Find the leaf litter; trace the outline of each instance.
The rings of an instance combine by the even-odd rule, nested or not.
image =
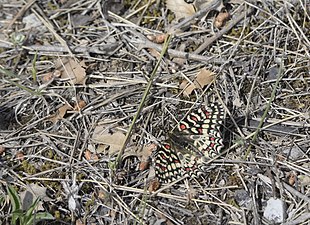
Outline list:
[[[171,0],[167,1],[124,1],[121,5],[116,1],[105,1],[101,2],[53,1],[21,2],[15,5],[5,1],[1,6],[0,21],[0,80],[0,164],[1,196],[6,196],[6,184],[14,185],[24,199],[31,185],[40,192],[42,209],[56,216],[59,223],[94,224],[100,220],[104,224],[270,224],[279,222],[276,217],[280,214],[283,224],[302,224],[309,220],[309,107],[308,87],[309,83],[309,7],[302,1],[234,1],[202,0],[190,1]],[[205,172],[198,178],[185,177],[167,185],[160,184],[154,176],[154,155],[159,144],[164,140],[169,139],[179,120],[193,109],[206,105],[215,100],[224,107],[226,116],[222,129],[225,147],[223,154],[208,163]],[[162,59],[149,93],[127,144],[119,167],[115,168],[116,157],[124,145],[124,140],[135,115],[150,77],[163,48],[164,42],[168,35],[172,37],[167,52]],[[5,201],[0,201],[0,221],[4,224],[10,224],[11,206]],[[269,209],[275,210],[272,201],[282,206],[272,215],[264,213]]]

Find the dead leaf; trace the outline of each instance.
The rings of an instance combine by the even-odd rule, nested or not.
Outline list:
[[[55,64],[57,69],[61,72],[61,78],[66,79],[73,85],[76,84],[80,84],[84,85],[86,80],[86,74],[85,70],[86,66],[84,61],[79,62],[79,63],[74,60],[75,59],[69,58],[64,58],[62,59],[58,59]]]
[[[78,101],[77,105],[76,103],[73,109],[75,111],[79,111],[85,107],[86,106],[86,102],[82,100]]]
[[[139,170],[142,171],[146,170],[149,166],[149,160],[145,161],[141,161],[139,165]]]
[[[160,53],[156,50],[153,48],[148,48],[149,53],[157,59],[161,58],[160,57]]]
[[[0,146],[0,156],[4,154],[6,149],[4,148],[6,147]]]
[[[109,133],[109,130],[102,126],[97,126],[94,131],[93,133],[92,140],[98,143],[108,146],[109,155],[113,155],[118,152],[119,152],[122,147],[125,140],[125,134],[119,131],[113,133]]]
[[[24,153],[20,151],[16,153],[16,158],[21,161],[25,160],[24,159]]]
[[[184,0],[166,0],[166,5],[168,9],[172,11],[175,15],[175,20],[177,21],[183,18],[189,17],[195,13],[195,9],[193,5],[191,4],[186,3]]]
[[[164,43],[165,40],[167,36],[167,34],[160,34],[156,35],[147,35],[147,38],[151,41],[155,43],[160,44]]]
[[[294,185],[297,178],[295,173],[294,172],[290,172],[289,175],[288,179],[288,183],[292,186]]]
[[[183,89],[183,94],[188,97],[189,96],[191,95],[192,91],[198,88],[199,89],[201,89],[207,85],[213,82],[216,74],[211,71],[206,69],[207,68],[202,68],[204,69],[201,69],[194,81],[193,83],[189,84],[188,85],[188,81],[184,81],[180,84],[180,88]]]
[[[60,77],[61,74],[59,70],[54,70],[56,71],[45,73],[46,74],[42,74],[42,82],[45,84],[49,82],[52,82],[56,77]]]
[[[160,185],[159,181],[157,180],[159,179],[153,179],[153,181],[152,179],[148,188],[149,193],[150,192],[153,192],[159,189]]]
[[[51,122],[55,123],[60,120],[63,119],[69,109],[73,109],[72,108],[70,105],[66,104],[62,106],[56,111],[56,113],[52,115],[49,119]]]
[[[218,28],[222,27],[230,17],[230,14],[226,12],[220,12],[215,19],[214,26]]]
[[[84,156],[86,160],[90,161],[91,160],[98,161],[99,159],[98,155],[91,152],[92,151],[87,150],[84,152]]]

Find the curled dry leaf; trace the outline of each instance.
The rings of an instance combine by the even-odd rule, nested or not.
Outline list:
[[[149,166],[150,161],[150,157],[155,149],[157,148],[155,144],[150,144],[148,145],[143,147],[141,152],[139,152],[139,156],[141,156],[141,162],[139,166],[139,170],[142,171],[146,170]]]
[[[151,41],[155,43],[160,44],[164,43],[165,40],[167,36],[167,34],[160,34],[156,35],[147,35],[147,38]]]
[[[56,68],[61,72],[61,78],[68,80],[72,85],[76,84],[80,84],[84,85],[86,80],[86,72],[85,70],[86,66],[84,61],[79,62],[79,63],[74,60],[75,59],[69,58],[65,58],[61,59],[58,59],[55,64],[56,64]]]
[[[297,178],[295,173],[294,172],[290,172],[289,175],[288,179],[288,183],[292,186],[294,185]]]
[[[216,74],[211,71],[204,68],[197,74],[197,75],[193,83],[189,84],[186,80],[184,81],[180,84],[180,88],[183,89],[183,94],[188,97],[189,96],[191,95],[192,91],[198,88],[200,89],[213,82]]]
[[[77,104],[75,104],[74,109],[74,111],[79,111],[85,107],[86,106],[86,102],[82,100],[80,100],[80,102],[79,100]]]
[[[91,160],[98,161],[99,159],[98,155],[93,153],[89,150],[87,150],[84,152],[84,156],[86,160],[90,161]]]
[[[53,81],[56,77],[60,77],[61,73],[59,70],[54,70],[56,71],[50,72],[43,74],[42,78],[42,82],[45,84]]]
[[[52,115],[49,119],[51,122],[55,123],[60,120],[63,119],[69,109],[73,109],[72,108],[70,105],[66,104],[62,106],[56,111],[56,113]]]
[[[16,158],[21,161],[25,160],[24,159],[24,153],[20,151],[16,153]]]
[[[172,11],[175,15],[175,20],[177,21],[183,18],[189,17],[195,13],[195,9],[193,5],[191,4],[186,3],[184,0],[166,0],[166,5],[168,9]]]
[[[6,147],[0,146],[0,156],[4,154],[6,149],[4,148]]]
[[[159,181],[157,179],[153,179],[153,181],[152,179],[148,188],[148,190],[149,192],[153,192],[159,189],[160,185]]]
[[[230,14],[226,12],[220,12],[216,18],[215,19],[214,26],[218,28],[222,27],[225,23],[230,17]]]

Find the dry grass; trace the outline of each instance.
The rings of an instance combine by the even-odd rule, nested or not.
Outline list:
[[[52,224],[179,224],[271,224],[263,216],[266,201],[273,197],[283,200],[286,205],[286,224],[305,224],[309,221],[310,187],[309,133],[310,85],[310,14],[308,1],[226,1],[225,7],[232,17],[222,28],[216,28],[213,23],[218,12],[212,6],[180,23],[173,22],[173,14],[165,8],[163,1],[124,1],[122,4],[112,1],[29,1],[3,2],[0,6],[0,96],[0,224],[9,224],[11,210],[6,191],[7,184],[13,185],[20,193],[31,185],[35,185],[46,188],[46,196],[41,196],[44,210],[49,212],[57,218]],[[203,176],[163,186],[157,191],[149,192],[154,174],[152,165],[142,172],[138,166],[146,151],[141,149],[151,143],[157,143],[168,138],[167,133],[175,127],[178,121],[189,109],[216,100],[225,108],[226,119],[223,131],[225,146],[223,154],[209,162],[209,168]],[[193,80],[202,67],[217,73],[215,82],[202,89],[197,88],[190,97],[184,97],[179,85],[182,80]],[[94,138],[94,131],[102,126],[108,135],[118,132],[126,134],[135,117],[135,122],[117,166],[116,159],[121,148],[123,139],[111,142],[117,146],[104,145]],[[162,59],[158,69],[154,69],[164,46],[148,40],[147,35],[165,34],[168,30],[173,31],[167,52]],[[152,72],[156,73],[139,115],[137,112]],[[74,66],[83,80],[79,83],[71,77],[57,76],[68,72]],[[28,15],[36,15],[38,24],[31,28],[25,28]],[[72,61],[69,67],[64,67],[69,57]]]

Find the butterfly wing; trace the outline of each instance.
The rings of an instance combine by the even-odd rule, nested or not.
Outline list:
[[[221,106],[218,104],[213,103],[207,108],[201,108],[191,113],[184,118],[179,124],[178,128],[178,132],[179,136],[183,136],[183,139],[191,145],[193,149],[196,149],[206,157],[211,158],[219,154],[223,146],[222,137],[220,129],[223,122],[224,112]]]
[[[171,182],[181,177],[185,174],[185,171],[181,161],[175,151],[175,150],[172,149],[170,144],[166,143],[165,143],[157,150],[155,158],[155,171],[156,177],[158,177],[159,181],[164,183]]]
[[[207,108],[201,108],[192,112],[183,119],[179,124],[178,131],[171,134],[171,144],[164,143],[157,151],[155,159],[155,173],[161,183],[168,183],[180,178],[187,174],[190,176],[197,176],[202,170],[205,161],[205,157],[209,158],[219,154],[220,151],[223,146],[220,128],[223,121],[223,109],[217,104],[212,104]]]
[[[201,169],[203,158],[192,154],[187,154],[189,153],[184,154],[171,147],[170,144],[165,143],[158,149],[155,158],[155,173],[158,178],[160,183],[168,183],[180,178],[187,174],[190,176],[197,176]]]

